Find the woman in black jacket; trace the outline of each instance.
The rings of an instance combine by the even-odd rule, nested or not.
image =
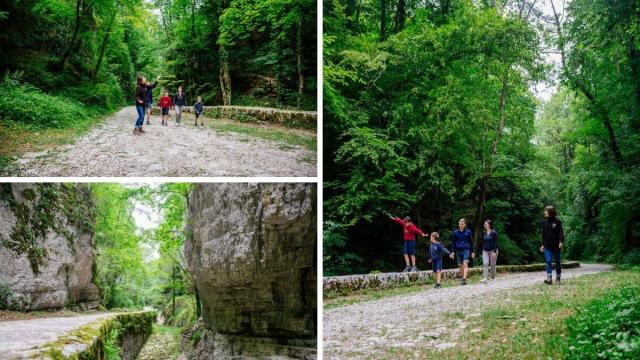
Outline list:
[[[542,225],[542,244],[539,250],[544,253],[546,264],[547,279],[543,282],[550,285],[552,284],[552,261],[555,262],[556,270],[556,284],[560,284],[561,274],[560,254],[563,247],[564,235],[561,221],[557,218],[556,209],[552,206],[547,206],[544,210],[545,219]]]
[[[154,84],[147,84],[147,79],[142,75],[137,76],[136,99],[136,108],[138,115],[134,128],[133,135],[140,135],[146,132],[142,129],[144,123],[144,119],[146,106],[146,94],[149,89],[153,89],[156,85],[161,76],[158,76]]]
[[[488,219],[484,222],[483,240],[482,245],[483,271],[483,278],[482,283],[486,283],[489,278],[489,266],[491,271],[491,279],[494,280],[496,276],[496,266],[498,254],[498,234],[493,228],[492,221]]]

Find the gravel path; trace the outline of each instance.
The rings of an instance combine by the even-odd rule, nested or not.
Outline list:
[[[173,176],[316,176],[316,154],[300,147],[283,146],[283,144],[234,133],[218,133],[207,127],[193,127],[191,115],[183,115],[183,125],[175,128],[173,118],[169,126],[161,127],[159,115],[152,118],[152,125],[143,127],[147,133],[141,136],[133,136],[132,131],[134,122],[137,116],[134,106],[124,108],[71,145],[67,145],[43,152],[26,154],[16,162],[20,176],[95,176],[100,177]]]
[[[0,347],[2,350],[0,353],[0,359],[20,359],[26,356],[27,351],[36,346],[46,344],[55,340],[59,337],[72,330],[90,323],[99,319],[115,315],[114,313],[97,314],[69,317],[47,318],[29,320],[11,321],[6,321],[0,322]]]
[[[460,312],[466,317],[480,316],[482,310],[500,303],[511,301],[511,297],[516,294],[532,292],[535,284],[541,284],[546,275],[543,271],[524,273],[498,274],[498,278],[488,284],[477,284],[444,288],[437,290],[431,289],[410,295],[393,296],[377,300],[359,303],[334,309],[324,310],[324,329],[323,333],[324,345],[324,359],[349,359],[374,358],[382,356],[389,347],[407,347],[426,346],[438,349],[445,349],[457,345],[449,340],[454,339],[456,332],[463,331],[466,326],[464,319],[451,320],[442,318],[445,313]],[[611,270],[612,266],[599,264],[584,264],[579,268],[563,270],[563,279]]]

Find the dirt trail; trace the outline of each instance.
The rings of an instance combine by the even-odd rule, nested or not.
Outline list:
[[[131,133],[137,114],[133,106],[123,108],[73,144],[37,153],[28,153],[16,161],[17,173],[21,176],[95,176],[99,177],[168,176],[316,176],[316,154],[301,147],[293,147],[236,133],[219,133],[207,127],[194,127],[192,115],[183,114],[182,127],[176,127],[172,118],[169,126],[160,126],[160,116],[153,116],[151,126],[145,126],[146,135],[135,136]]]
[[[29,320],[11,321],[6,321],[0,322],[0,347],[2,350],[0,353],[0,359],[12,359],[23,358],[28,350],[36,346],[40,346],[56,340],[57,338],[74,329],[85,325],[102,318],[113,316],[116,313],[102,313],[97,314],[68,317],[45,318]]]
[[[534,292],[533,285],[540,284],[546,275],[543,271],[524,273],[498,274],[498,278],[486,284],[478,284],[442,288],[438,290],[432,289],[415,294],[394,296],[332,309],[324,310],[324,359],[356,359],[381,357],[389,347],[428,347],[444,349],[455,346],[456,333],[462,331],[466,326],[464,319],[443,319],[444,314],[452,312],[461,312],[466,317],[480,316],[482,310],[500,303],[511,301],[511,297],[517,293]],[[563,270],[563,279],[611,270],[612,266],[599,264],[584,264],[579,268]]]

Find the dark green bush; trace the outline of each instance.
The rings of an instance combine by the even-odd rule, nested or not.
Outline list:
[[[64,97],[51,95],[44,93],[30,84],[23,83],[8,74],[0,84],[0,91],[3,95],[0,98],[0,118],[27,124],[37,128],[63,128],[70,127],[84,121],[94,113],[85,109],[82,103]]]
[[[582,359],[586,358],[601,359],[640,359],[640,286],[636,285],[622,288],[588,304],[584,307],[578,310],[576,314],[567,320],[569,352],[565,356],[569,359]]]
[[[64,96],[91,106],[95,106],[107,110],[112,110],[119,106],[124,104],[124,94],[115,78],[111,78],[107,83],[87,82],[75,87],[66,88],[62,93]]]

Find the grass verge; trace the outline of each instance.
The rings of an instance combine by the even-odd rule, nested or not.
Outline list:
[[[634,355],[632,341],[637,341],[638,319],[624,320],[625,326],[635,327],[635,333],[626,330],[619,331],[621,323],[615,316],[625,316],[626,312],[621,315],[618,311],[609,311],[612,305],[611,298],[626,306],[616,307],[622,311],[639,307],[638,299],[625,295],[629,286],[636,287],[640,286],[640,271],[618,271],[588,275],[564,281],[562,286],[537,285],[524,292],[512,296],[510,302],[484,308],[479,317],[465,317],[466,330],[454,338],[443,337],[439,341],[452,343],[456,345],[446,350],[439,351],[432,347],[414,348],[390,348],[381,358],[389,358],[487,359],[553,359],[574,358],[588,359],[607,358],[632,359]],[[629,332],[629,335],[613,335],[613,342],[609,336],[608,349],[614,349],[609,353],[589,348],[599,331],[610,326],[616,330],[616,334],[622,332]],[[600,320],[602,325],[596,328],[589,328],[593,323],[588,316],[594,316]],[[614,350],[629,349],[629,351],[612,356]]]
[[[281,130],[274,126],[270,126],[264,127],[252,124],[242,123],[234,123],[215,121],[209,121],[208,125],[214,130],[221,133],[230,132],[237,133],[270,141],[281,143],[281,149],[285,150],[289,150],[295,147],[302,147],[313,152],[317,152],[317,138],[313,135],[300,132]]]

